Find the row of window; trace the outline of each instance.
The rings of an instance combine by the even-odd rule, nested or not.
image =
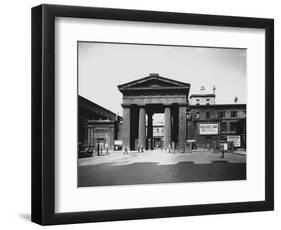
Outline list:
[[[209,101],[207,104],[206,102],[206,105],[210,105]],[[200,103],[196,103],[196,105],[200,105]]]
[[[227,123],[228,122],[221,122],[221,132],[226,132],[230,131],[232,132],[236,132],[236,124],[235,122],[231,122],[229,123],[230,125],[230,130],[228,130]],[[154,133],[162,133],[164,132],[164,128],[155,128],[153,129]]]
[[[227,122],[221,122],[221,132],[227,132],[228,131],[227,128]],[[234,122],[230,122],[230,131],[232,132],[236,132],[236,123]]]
[[[154,128],[153,131],[159,133],[159,132],[163,132],[164,130],[164,128]]]
[[[200,102],[200,99],[196,99],[197,102]],[[206,101],[210,101],[209,97],[208,99],[207,97]]]
[[[221,118],[225,118],[226,116],[226,115],[225,111],[219,111],[218,113],[218,117]],[[238,117],[238,111],[231,111],[230,116],[230,117],[234,118]],[[205,116],[207,119],[210,118],[210,113],[211,112],[207,111],[205,113],[206,116]],[[196,118],[200,118],[200,114],[202,114],[202,112],[196,112]],[[190,113],[189,116],[190,118]]]
[[[210,105],[210,99],[208,97],[206,100],[206,105]],[[200,99],[196,99],[196,105],[200,105]]]

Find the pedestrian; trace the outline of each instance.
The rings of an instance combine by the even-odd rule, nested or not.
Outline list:
[[[100,147],[99,149],[99,144],[97,144],[97,154],[99,157],[99,151]]]
[[[128,150],[126,146],[125,145],[123,154],[128,154]]]
[[[224,158],[224,144],[221,144],[221,157],[219,158]]]
[[[169,143],[168,148],[168,152],[171,153],[171,145]]]
[[[109,146],[107,142],[105,145],[106,151],[107,156],[109,153]]]

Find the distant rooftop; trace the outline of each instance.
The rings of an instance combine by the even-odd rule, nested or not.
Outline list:
[[[117,116],[121,119],[123,118],[117,114],[116,114],[109,110],[93,102],[79,95],[79,107],[84,108],[88,110],[99,114],[110,119],[114,120],[116,117]]]
[[[192,94],[190,97],[190,98],[197,97],[215,97],[215,94]]]
[[[242,104],[235,103],[231,104],[213,104],[205,105],[207,104],[201,105],[190,105],[189,107],[190,109],[203,108],[234,108],[232,109],[237,108],[242,108],[246,109],[246,104]]]

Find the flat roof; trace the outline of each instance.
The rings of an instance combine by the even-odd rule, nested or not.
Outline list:
[[[215,94],[194,94],[190,95],[190,98],[197,97],[215,97]]]
[[[189,105],[189,108],[193,109],[208,108],[241,108],[246,109],[246,104],[212,104],[208,105]]]

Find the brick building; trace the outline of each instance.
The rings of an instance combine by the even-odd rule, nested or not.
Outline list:
[[[194,143],[193,146],[195,148],[204,148],[212,146],[215,142],[224,141],[233,142],[235,148],[246,148],[246,104],[216,104],[214,99],[216,95],[212,94],[203,94],[201,95],[190,95],[193,99],[194,103],[188,107],[187,116],[187,125],[188,141]],[[198,103],[199,102],[198,98],[204,98],[204,102]]]
[[[120,127],[120,122],[123,118],[93,102],[88,100],[84,97],[78,96],[78,132],[79,150],[87,148],[89,152],[95,152],[98,144],[101,149],[105,149],[107,147],[112,150],[114,147],[114,140],[118,139],[118,135]]]

